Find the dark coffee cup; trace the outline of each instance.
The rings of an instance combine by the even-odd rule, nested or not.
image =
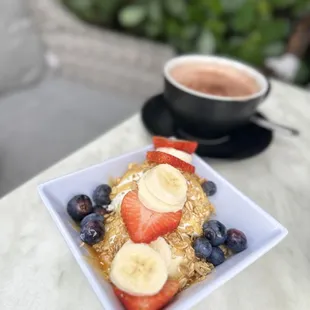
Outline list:
[[[219,136],[228,132],[247,123],[256,111],[258,105],[268,96],[270,89],[270,84],[266,77],[254,68],[238,61],[222,57],[212,56],[190,55],[186,55],[171,59],[166,64],[164,68],[165,87],[164,88],[164,96],[170,110],[178,126],[187,132],[206,137],[211,136]]]

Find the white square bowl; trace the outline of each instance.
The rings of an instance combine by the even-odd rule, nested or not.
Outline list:
[[[273,218],[223,178],[198,156],[194,155],[193,160],[198,175],[213,181],[217,184],[218,192],[210,199],[216,208],[216,218],[223,222],[228,228],[236,228],[242,230],[248,237],[248,248],[243,252],[233,256],[219,266],[203,281],[194,285],[177,295],[175,299],[166,309],[182,310],[189,309],[208,295],[217,288],[233,277],[252,263],[282,240],[287,235],[287,230]],[[83,193],[91,197],[93,189],[100,184],[105,183],[112,177],[119,177],[125,172],[129,163],[145,161],[146,151],[151,150],[154,146],[150,146],[106,161],[102,163],[74,173],[47,182],[38,186],[39,194],[66,241],[75,258],[105,309],[110,310],[124,309],[114,294],[111,285],[105,281],[102,276],[86,261],[87,249],[80,247],[81,242],[77,231],[73,228],[66,210],[66,204],[74,195]]]

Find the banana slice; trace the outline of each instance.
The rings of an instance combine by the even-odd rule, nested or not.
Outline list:
[[[120,289],[134,296],[151,296],[157,294],[166,282],[168,277],[168,274],[166,264],[164,260],[159,253],[146,244],[137,244],[128,242],[118,251],[113,260],[111,266],[110,278],[113,284],[117,286]]]
[[[139,189],[138,193],[140,201],[149,209],[158,212],[176,212],[182,209],[186,201],[187,183],[185,178],[179,170],[167,164],[160,164],[148,171],[140,180],[138,184]]]
[[[184,203],[184,198],[186,198],[187,186],[186,179],[179,170],[170,165],[166,164],[160,164],[152,169],[146,174],[145,179],[146,186],[151,193],[159,199],[169,204],[176,205],[174,204]]]
[[[184,205],[184,203],[173,205],[168,204],[157,198],[148,190],[146,186],[143,177],[138,184],[138,195],[139,199],[145,207],[156,212],[162,213],[169,212],[176,212],[182,209]]]
[[[180,272],[179,267],[183,261],[183,257],[179,256],[178,256],[171,258],[171,262],[168,269],[168,274],[169,278],[176,279],[178,279],[180,275]]]
[[[163,237],[157,237],[159,238],[149,244],[150,247],[160,254],[160,255],[164,260],[166,264],[168,273],[168,277],[174,279],[179,279],[179,278],[181,274],[179,268],[179,267],[183,261],[183,257],[179,256],[172,256],[172,253],[170,247]],[[135,244],[130,240],[128,240],[124,245],[124,246],[128,244]]]
[[[191,163],[192,161],[192,155],[177,149],[166,147],[161,147],[156,149],[156,151],[158,151],[166,153],[176,157],[188,163]]]
[[[158,237],[157,239],[149,244],[151,248],[158,252],[165,262],[168,269],[169,269],[171,263],[171,259],[172,255],[170,247],[163,237]]]
[[[158,252],[165,262],[167,267],[168,269],[171,263],[172,255],[170,247],[163,237],[158,237],[157,239],[149,244],[149,246],[157,252]],[[130,244],[134,244],[134,242],[133,241],[129,239],[127,242],[125,242],[124,246]]]

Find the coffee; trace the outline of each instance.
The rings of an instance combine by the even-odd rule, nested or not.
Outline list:
[[[195,62],[191,63],[187,63],[178,65],[170,70],[170,76],[177,82],[188,88],[202,93],[219,96],[232,97],[243,97],[252,95],[258,92],[261,89],[255,79],[243,70],[227,65],[210,63]]]

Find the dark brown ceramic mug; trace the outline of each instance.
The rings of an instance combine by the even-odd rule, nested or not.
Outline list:
[[[219,136],[247,123],[255,113],[259,104],[266,98],[270,90],[270,84],[266,77],[254,68],[238,61],[223,57],[195,55],[187,55],[174,58],[168,61],[164,68],[165,87],[164,88],[164,96],[170,110],[178,125],[187,132],[206,137]]]

